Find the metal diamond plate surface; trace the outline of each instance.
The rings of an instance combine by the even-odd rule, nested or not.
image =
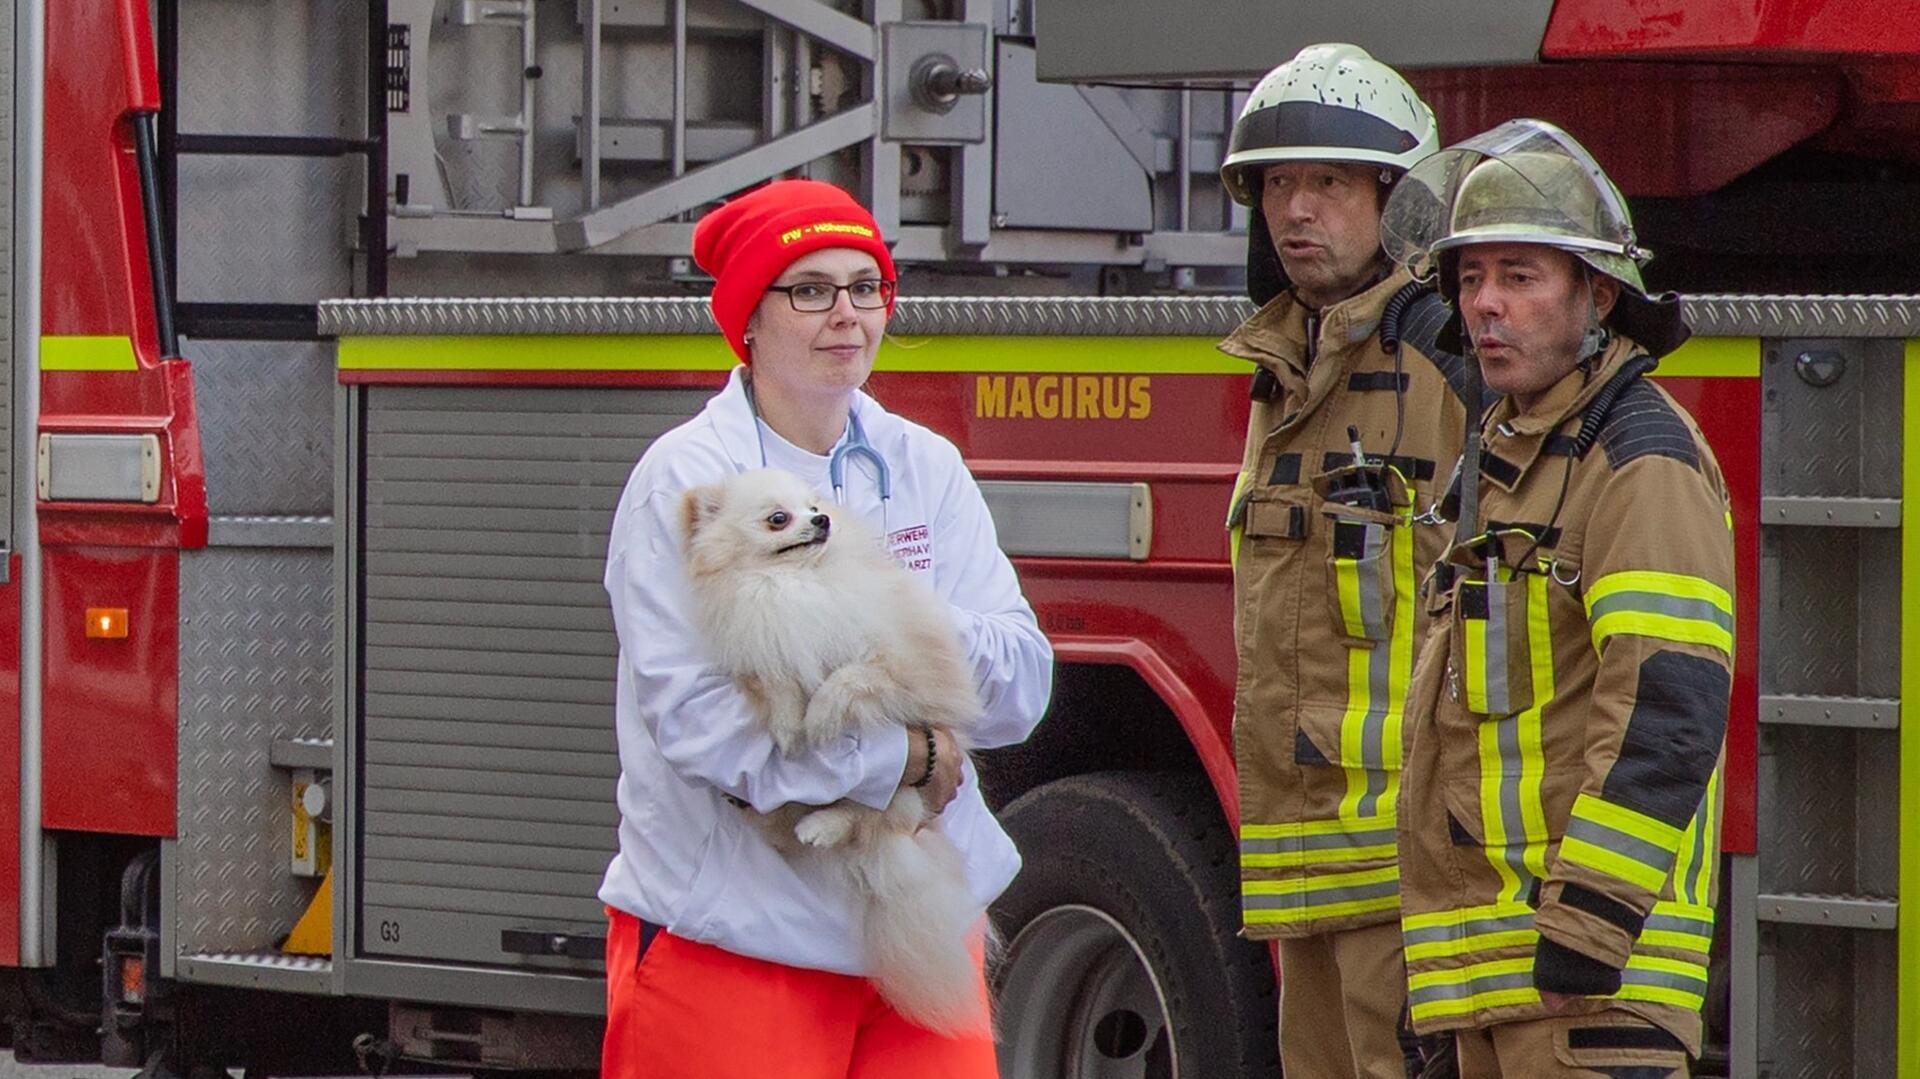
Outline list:
[[[179,299],[184,302],[255,302],[310,303],[351,292],[347,239],[359,210],[362,166],[357,158],[315,160],[294,158],[189,156],[179,160]]]
[[[210,548],[180,553],[180,808],[175,932],[179,953],[252,952],[273,947],[302,912],[315,883],[289,875],[288,777],[268,764],[275,737],[326,737],[332,732],[332,561],[328,552]]]
[[[332,509],[334,371],[332,349],[324,343],[198,341],[185,344],[184,351],[191,361],[206,469],[209,510],[215,516],[326,516]]]
[[[1760,888],[1764,892],[1854,895],[1863,891],[1856,829],[1874,827],[1881,821],[1870,792],[1878,787],[1863,771],[1884,767],[1881,761],[1897,760],[1897,735],[1892,732],[1843,730],[1815,727],[1768,727],[1762,734],[1762,752],[1767,758],[1761,771]]]
[[[1811,342],[1789,339],[1769,343],[1762,373],[1764,395],[1763,486],[1768,495],[1845,496],[1860,493],[1860,449],[1866,365],[1858,342],[1835,347],[1833,342],[1824,342],[1819,349],[1844,357],[1846,368],[1835,384],[1825,387],[1811,386],[1794,372],[1794,358],[1814,346]]]
[[[1774,950],[1773,982],[1775,1023],[1761,1033],[1763,1058],[1772,1057],[1773,1067],[1765,1073],[1775,1079],[1846,1079],[1856,1075],[1854,1056],[1856,947],[1865,939],[1843,930],[1809,927],[1789,927],[1773,932]]]
[[[365,5],[328,0],[180,0],[179,130],[196,134],[358,136],[364,126],[364,74]]]
[[[1839,696],[1860,696],[1855,643],[1859,624],[1859,535],[1853,530],[1813,528],[1765,529],[1762,538],[1763,579],[1759,655],[1762,687],[1768,693]]]
[[[484,299],[333,300],[321,305],[321,332],[338,335],[501,333],[606,333],[610,334],[703,333],[712,330],[704,299],[593,298],[532,300]],[[1136,335],[1225,335],[1254,310],[1249,301],[1232,296],[1034,298],[902,297],[890,329],[897,334]],[[1719,336],[1855,336],[1900,337],[1920,334],[1920,296],[1733,296],[1705,295],[1686,299],[1684,311],[1697,334]]]

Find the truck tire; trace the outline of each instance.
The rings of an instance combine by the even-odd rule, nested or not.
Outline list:
[[[1006,948],[993,968],[1002,1079],[1268,1079],[1279,1074],[1275,976],[1268,948],[1241,939],[1236,848],[1213,792],[1201,775],[1159,773],[1100,773],[1060,779],[1027,792],[1006,808],[1001,819],[1024,855],[1024,869],[992,911]]]

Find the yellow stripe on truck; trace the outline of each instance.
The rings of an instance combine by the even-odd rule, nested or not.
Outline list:
[[[41,338],[40,368],[47,371],[136,371],[138,366],[132,340],[126,336],[100,335],[46,335]]]

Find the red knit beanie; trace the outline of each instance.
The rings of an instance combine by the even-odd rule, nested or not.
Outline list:
[[[779,180],[740,196],[706,215],[697,223],[693,238],[694,262],[716,279],[710,300],[713,316],[731,347],[744,363],[751,360],[744,338],[747,322],[769,287],[792,262],[813,251],[841,246],[867,252],[876,260],[882,279],[895,280],[896,269],[873,216],[845,191],[832,184],[805,179]]]

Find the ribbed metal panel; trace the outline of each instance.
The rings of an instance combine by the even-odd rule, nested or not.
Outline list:
[[[13,138],[15,113],[13,96],[14,78],[14,30],[11,5],[7,5],[7,15],[0,18],[0,206],[0,258],[11,266],[14,250],[14,155]],[[15,335],[12,317],[0,318],[0,480],[0,548],[13,549],[12,491],[13,425],[13,372],[15,353]],[[13,274],[0,273],[0,310],[12,312],[14,299]]]
[[[368,954],[495,964],[578,967],[581,961],[523,958],[500,951],[502,929],[602,932],[605,918],[594,895],[615,842],[617,758],[612,726],[615,639],[600,577],[613,510],[631,466],[654,438],[699,410],[707,391],[378,387],[368,389],[362,478],[364,490],[363,716],[360,726],[362,950]]]

